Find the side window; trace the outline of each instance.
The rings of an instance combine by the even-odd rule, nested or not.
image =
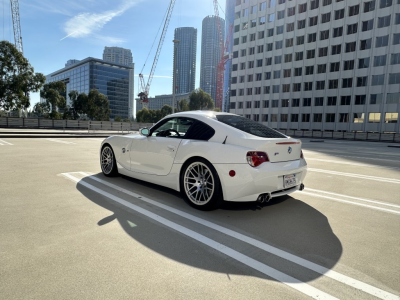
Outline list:
[[[151,136],[156,136],[176,138],[186,138],[186,134],[191,126],[194,122],[192,119],[186,118],[171,118],[173,119],[168,119],[164,122],[162,123],[151,131]]]
[[[194,121],[194,123],[190,128],[185,136],[185,139],[189,139],[207,141],[215,134],[215,130],[211,127],[208,125],[202,122],[197,120],[192,120]]]

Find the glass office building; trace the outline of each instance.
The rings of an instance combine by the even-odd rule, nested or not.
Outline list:
[[[119,115],[122,118],[132,118],[134,114],[134,63],[130,66],[126,66],[118,64],[106,62],[99,59],[89,57],[81,61],[73,60],[68,61],[65,67],[46,76],[46,83],[62,80],[66,85],[67,104],[71,105],[68,93],[74,90],[79,92],[88,94],[91,89],[96,89],[101,93],[107,96],[110,103],[111,114],[110,118],[114,118]]]

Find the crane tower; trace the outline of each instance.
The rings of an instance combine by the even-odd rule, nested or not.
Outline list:
[[[13,25],[14,36],[14,40],[16,48],[22,53],[23,53],[23,47],[21,29],[20,21],[19,8],[19,4],[18,0],[10,0]]]

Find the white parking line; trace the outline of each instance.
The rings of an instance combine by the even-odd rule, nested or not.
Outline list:
[[[371,176],[359,174],[349,173],[340,172],[328,170],[311,168],[308,168],[307,171],[323,173],[334,175],[350,177],[362,179],[372,180],[382,182],[393,183],[400,184],[400,180],[398,179]]]
[[[111,194],[67,173],[63,173],[62,175],[80,184],[85,187],[106,197],[124,206],[148,217],[164,225],[204,244],[244,264],[298,291],[315,299],[338,299],[303,282],[297,279],[268,266],[254,259],[209,238],[185,227],[173,222],[158,215],[122,199]]]
[[[44,139],[52,142],[54,142],[66,144],[77,144],[73,142],[69,142],[56,139],[50,138],[48,138]]]
[[[141,201],[146,202],[170,212],[192,221],[227,235],[265,251],[294,263],[308,269],[364,292],[382,299],[398,299],[398,296],[385,291],[337,272],[324,267],[312,262],[299,257],[270,245],[224,227],[174,208],[168,206],[135,193],[84,172],[79,172],[85,176],[90,176],[90,179],[94,180],[123,193],[136,198]],[[76,182],[82,182],[72,176],[66,176],[70,173],[63,173],[62,175]]]
[[[367,157],[356,155],[351,156],[345,155],[334,155],[328,154],[321,152],[306,150],[303,149],[304,154],[309,155],[307,154],[323,155],[327,155],[335,157],[339,157],[350,158],[354,159],[355,158],[360,159],[373,160],[386,161],[390,162],[394,162],[398,163],[400,161],[398,160],[394,160],[378,158],[371,157]],[[326,150],[326,152],[341,153],[343,152],[334,151],[330,151]],[[371,155],[375,155],[373,154],[368,154]],[[383,155],[378,155],[381,156]],[[307,156],[306,159],[307,161]]]
[[[400,168],[394,167],[385,166],[369,164],[360,163],[356,163],[344,161],[332,160],[325,159],[311,158],[306,158],[307,161],[311,160],[312,161],[317,161],[334,163],[341,164],[357,166],[368,167],[382,168],[389,169],[400,170]]]
[[[0,145],[14,145],[10,143],[0,139]]]

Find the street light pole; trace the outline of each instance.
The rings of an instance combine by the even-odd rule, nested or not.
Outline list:
[[[174,46],[174,58],[173,75],[173,92],[172,109],[172,113],[176,112],[175,111],[175,102],[176,84],[176,59],[177,45],[180,41],[175,39],[173,40]]]

